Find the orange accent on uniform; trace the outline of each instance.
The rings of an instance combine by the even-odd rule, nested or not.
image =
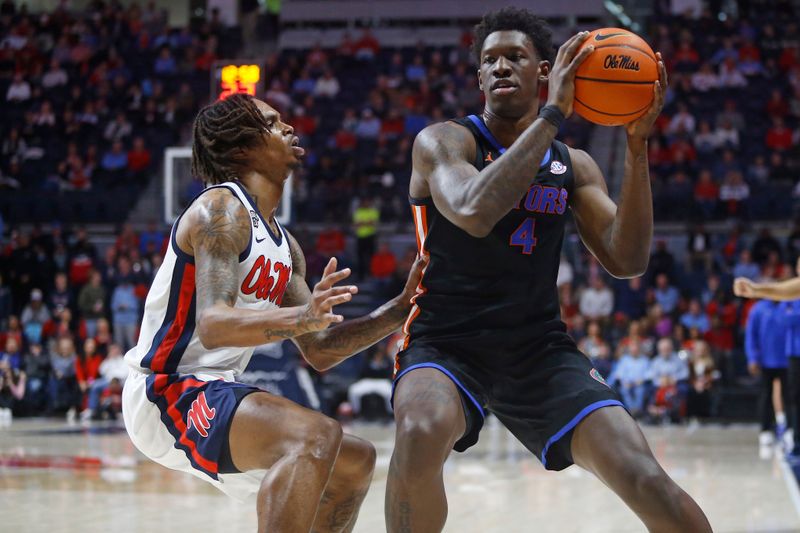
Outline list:
[[[485,158],[484,161],[485,162],[493,162],[492,154],[490,151]]]
[[[424,241],[428,233],[427,210],[427,206],[412,206],[412,212],[415,225],[415,234],[420,255],[426,256],[429,255],[424,248]],[[409,316],[403,326],[403,330],[406,335],[403,344],[403,350],[407,348],[410,341],[410,326],[420,313],[420,308],[416,305],[416,301],[419,296],[426,293],[427,291],[423,284],[424,274],[423,270],[422,276],[416,289],[416,293],[411,299],[412,308],[409,313]],[[399,369],[399,359],[396,365],[396,369]],[[419,212],[419,217],[420,221],[418,222],[417,212]]]
[[[203,457],[197,449],[195,443],[190,439],[186,435],[188,429],[176,404],[181,394],[189,388],[204,386],[207,382],[196,380],[191,378],[183,381],[170,384],[167,384],[169,374],[157,374],[154,383],[154,392],[159,395],[164,396],[168,405],[167,414],[171,418],[177,429],[181,434],[179,441],[189,449],[192,456],[197,463],[205,469],[216,474],[218,471],[218,464]]]

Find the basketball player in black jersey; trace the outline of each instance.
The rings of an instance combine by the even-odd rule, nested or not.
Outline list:
[[[610,274],[621,278],[639,276],[646,270],[653,225],[646,138],[663,105],[667,76],[659,54],[660,80],[654,83],[654,102],[646,115],[626,126],[628,144],[620,205],[610,200],[602,173],[590,155],[554,140],[560,122],[572,113],[575,69],[593,48],[575,54],[587,36],[584,31],[565,42],[551,65],[551,35],[543,20],[524,10],[509,8],[487,15],[475,29],[479,84],[487,99],[483,114],[427,127],[415,140],[410,195],[421,253],[430,258],[405,327],[408,338],[397,358],[394,399],[397,433],[386,493],[387,531],[425,533],[442,531],[448,513],[441,469],[452,448],[461,452],[476,442],[486,412],[491,412],[550,470],[561,470],[575,463],[593,473],[622,498],[652,532],[710,532],[710,526],[699,506],[660,468],[638,426],[566,332],[560,320],[556,281],[567,207],[571,207],[581,239]],[[539,112],[539,87],[548,83],[548,104]]]

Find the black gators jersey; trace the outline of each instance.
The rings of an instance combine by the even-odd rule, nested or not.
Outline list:
[[[567,146],[555,140],[542,160],[539,170],[528,191],[511,211],[502,218],[485,238],[473,237],[452,223],[437,210],[431,198],[411,198],[419,248],[429,255],[430,259],[409,317],[404,326],[406,348],[412,343],[424,343],[467,355],[490,357],[510,352],[519,353],[534,351],[543,339],[571,342],[561,321],[556,281],[565,229],[568,203],[575,182]],[[473,115],[454,121],[470,130],[477,143],[475,167],[481,170],[501,156],[504,151],[480,117]]]

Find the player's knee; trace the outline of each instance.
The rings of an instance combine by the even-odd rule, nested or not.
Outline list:
[[[335,461],[339,451],[343,436],[343,432],[339,423],[331,419],[321,417],[308,426],[304,432],[303,438],[296,448],[295,452],[314,461],[328,464],[332,466]]]
[[[631,486],[635,488],[636,493],[641,495],[650,501],[660,503],[662,507],[670,508],[675,506],[679,506],[679,499],[681,492],[679,488],[654,460],[651,463],[641,464],[636,468],[631,470],[629,474]]]
[[[376,463],[377,455],[375,447],[371,443],[364,441],[360,441],[357,458],[353,465],[355,472],[355,476],[359,479],[371,479]]]
[[[440,469],[452,446],[455,424],[444,416],[415,410],[397,418],[397,425],[395,459],[400,468],[415,472]]]

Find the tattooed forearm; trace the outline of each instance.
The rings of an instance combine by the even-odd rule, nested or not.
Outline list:
[[[408,314],[408,306],[397,299],[394,299],[365,316],[345,322],[322,331],[302,336],[296,339],[306,353],[316,359],[315,366],[324,369],[334,366],[343,360],[371,346],[397,330],[401,327]]]

